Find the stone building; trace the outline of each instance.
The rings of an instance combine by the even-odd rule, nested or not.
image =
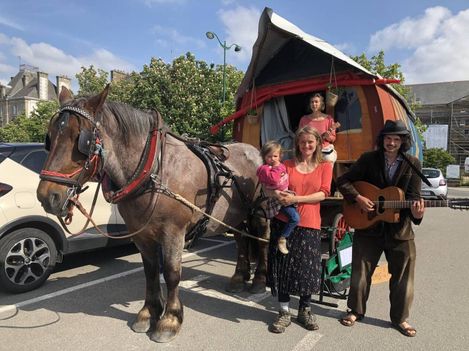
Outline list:
[[[455,81],[451,82],[447,82],[407,85],[411,89],[414,102],[418,103],[415,113],[425,125],[447,125],[448,134],[447,143],[447,149],[450,154],[454,156],[459,165],[463,168],[466,157],[469,157],[469,81]]]
[[[22,64],[19,71],[10,81],[7,86],[0,85],[0,127],[4,126],[22,113],[29,117],[39,101],[57,100],[60,89],[64,86],[71,90],[71,82],[70,78],[63,76],[56,76],[56,80],[55,84],[49,81],[48,74],[40,71],[37,67]]]

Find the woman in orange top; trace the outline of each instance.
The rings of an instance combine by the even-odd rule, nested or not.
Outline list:
[[[271,229],[271,237],[268,262],[268,282],[273,296],[277,296],[280,304],[280,309],[278,317],[269,327],[270,332],[281,333],[291,324],[291,315],[289,311],[290,294],[300,296],[300,303],[297,320],[301,324],[308,330],[317,330],[318,326],[315,316],[311,313],[310,306],[311,294],[319,292],[321,270],[320,231],[321,227],[320,202],[329,195],[332,178],[332,163],[322,161],[321,144],[321,137],[317,130],[309,126],[305,126],[296,132],[295,141],[295,159],[284,161],[290,181],[289,187],[296,195],[281,191],[278,195],[283,206],[297,203],[300,216],[300,221],[293,234],[288,238],[287,245],[290,253],[286,255],[279,252],[276,244],[281,230],[286,224],[286,219],[280,214],[272,220]]]

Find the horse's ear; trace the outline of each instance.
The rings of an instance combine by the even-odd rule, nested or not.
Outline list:
[[[99,110],[101,108],[105,101],[109,92],[110,86],[110,84],[107,84],[103,91],[101,93],[96,95],[89,98],[87,103],[90,108],[95,112]]]
[[[59,95],[59,102],[61,106],[66,105],[69,101],[73,99],[73,97],[69,89],[68,89],[64,86],[63,85]]]

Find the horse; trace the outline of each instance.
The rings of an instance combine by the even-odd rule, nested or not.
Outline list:
[[[233,143],[218,147],[218,153],[228,153],[220,161],[231,176],[225,179],[212,206],[207,202],[210,192],[209,177],[206,165],[189,147],[194,144],[172,132],[164,122],[159,113],[143,111],[121,103],[106,101],[109,89],[108,84],[103,91],[93,96],[74,98],[69,90],[63,87],[59,95],[60,110],[50,120],[45,143],[49,153],[40,176],[41,180],[37,190],[37,198],[46,211],[61,218],[66,217],[77,204],[77,197],[87,181],[101,181],[106,200],[116,204],[129,232],[134,234],[132,239],[139,251],[143,262],[146,285],[144,303],[131,327],[136,332],[144,333],[149,332],[151,340],[158,342],[169,342],[179,333],[183,320],[183,306],[180,300],[178,287],[181,277],[181,264],[186,235],[205,215],[177,199],[176,194],[203,211],[210,207],[212,216],[235,228],[249,227],[260,237],[267,238],[269,234],[268,223],[251,216],[254,212],[252,206],[260,192],[255,171],[261,161],[258,150],[249,144]],[[234,233],[238,251],[235,272],[230,280],[227,291],[241,291],[250,277],[250,257],[248,240],[239,233]],[[265,291],[266,277],[267,244],[259,242],[258,262],[252,283],[252,292]],[[227,228],[211,219],[206,225],[206,235],[225,232]],[[161,253],[162,257],[163,273],[167,288],[166,301],[163,296],[159,279]],[[217,149],[216,145],[211,144],[211,149]]]

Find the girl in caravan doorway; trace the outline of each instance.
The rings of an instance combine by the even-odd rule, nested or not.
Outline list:
[[[304,116],[300,119],[298,130],[307,125],[308,125],[316,129],[320,133],[322,140],[322,152],[323,160],[333,163],[337,160],[337,155],[333,144],[336,139],[336,128],[340,127],[340,123],[335,123],[332,117],[322,112],[325,108],[324,98],[319,92],[314,94],[309,97],[309,109],[311,113]]]
[[[272,191],[288,191],[289,180],[285,165],[281,161],[281,145],[276,141],[268,141],[261,147],[261,154],[264,164],[258,167],[257,174],[260,182],[268,194]],[[295,205],[291,204],[287,206],[282,206],[276,196],[269,196],[267,203],[267,217],[272,218],[280,212],[284,214],[288,219],[287,223],[280,234],[277,245],[280,252],[284,254],[288,254],[287,244],[287,240],[301,219]]]

